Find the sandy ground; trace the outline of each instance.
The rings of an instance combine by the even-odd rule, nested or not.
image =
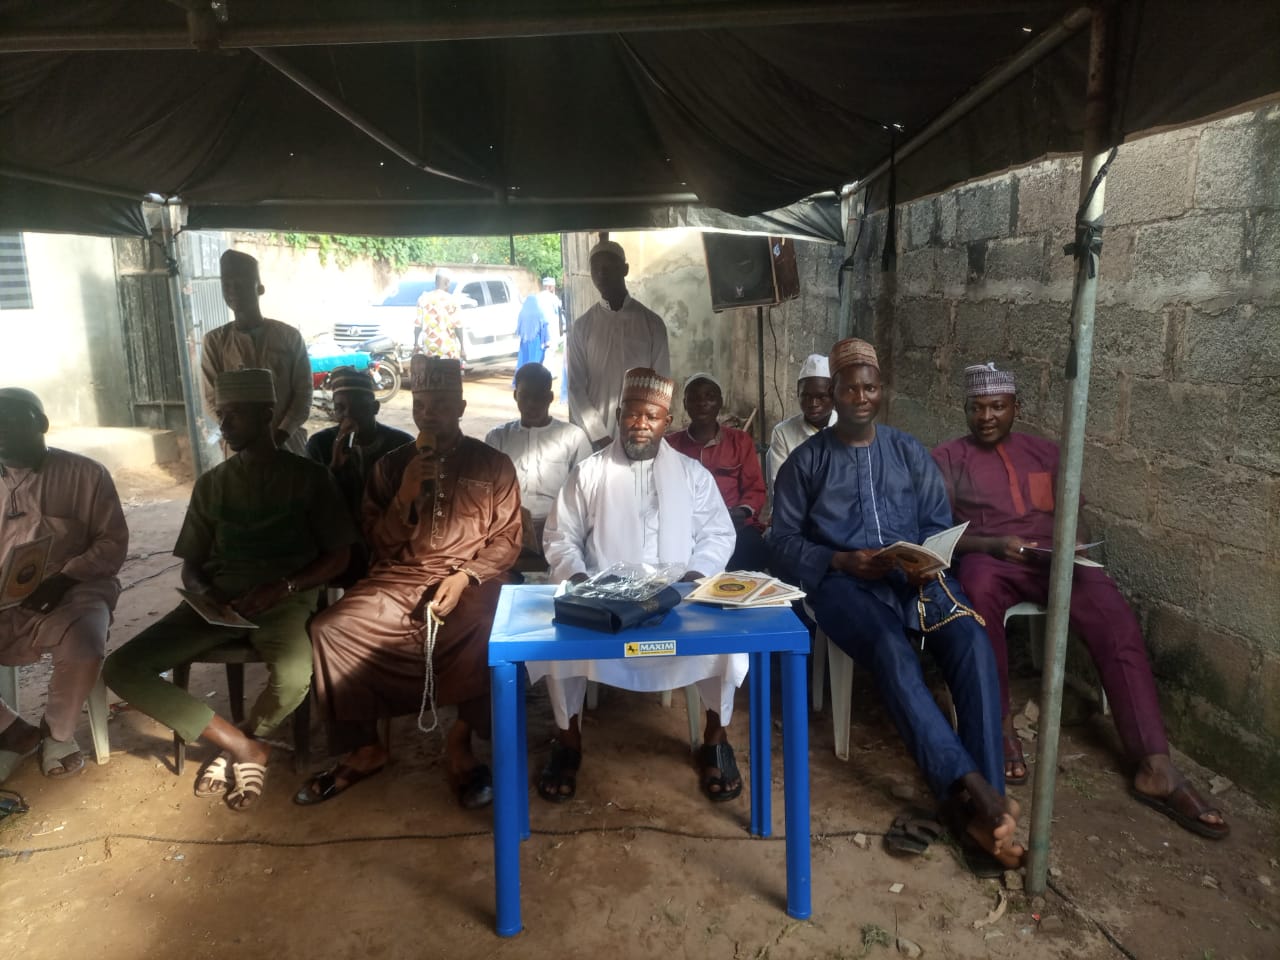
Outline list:
[[[192,780],[205,748],[193,746],[187,776],[175,777],[169,731],[128,709],[113,711],[111,761],[67,782],[48,781],[28,762],[5,785],[26,795],[32,811],[0,821],[0,957],[59,960],[85,951],[102,958],[308,957],[576,957],[843,958],[896,956],[895,935],[914,941],[927,957],[1270,959],[1280,955],[1280,843],[1275,815],[1230,786],[1217,798],[1233,824],[1233,837],[1218,845],[1192,836],[1128,798],[1109,723],[1099,717],[1065,729],[1055,804],[1051,890],[1040,901],[1026,898],[1015,875],[1006,883],[972,879],[945,841],[912,861],[885,854],[879,840],[897,810],[928,798],[864,674],[856,674],[852,759],[835,759],[829,711],[811,718],[813,920],[797,923],[786,916],[779,723],[774,719],[774,839],[749,838],[747,800],[714,807],[701,798],[690,758],[682,697],[665,709],[656,697],[608,690],[585,723],[587,751],[576,800],[559,807],[531,798],[533,835],[522,850],[524,933],[507,941],[494,935],[491,815],[460,811],[443,780],[441,734],[421,734],[410,717],[392,725],[393,762],[384,773],[331,804],[303,811],[289,801],[299,781],[286,743],[274,753],[264,802],[248,815],[192,796]],[[177,572],[170,550],[190,486],[155,472],[119,477],[133,537],[111,644],[114,649],[173,606]],[[468,379],[466,431],[475,436],[514,414],[505,377]],[[544,763],[552,725],[545,698],[537,688],[530,696],[531,770]],[[196,667],[190,688],[226,712],[226,680],[214,667]],[[22,670],[22,713],[37,720],[44,697],[45,667]],[[747,696],[742,691],[731,732],[747,777]],[[390,403],[386,420],[411,429],[407,394]],[[1014,687],[1021,701],[1036,694],[1037,678],[1023,675]],[[1178,758],[1204,788],[1213,774]],[[312,767],[320,766],[323,738],[317,730]],[[975,928],[1004,899],[1000,918]],[[1011,790],[1029,808],[1031,788]],[[250,696],[262,678],[250,668]]]

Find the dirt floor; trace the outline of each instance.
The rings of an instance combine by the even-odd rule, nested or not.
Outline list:
[[[909,939],[928,957],[1133,957],[1178,960],[1260,960],[1280,956],[1280,844],[1276,816],[1221,780],[1217,798],[1233,825],[1232,838],[1218,845],[1195,837],[1128,798],[1110,727],[1100,717],[1066,728],[1061,744],[1051,860],[1051,891],[1035,901],[1022,894],[1020,876],[982,882],[969,876],[945,841],[912,861],[885,854],[879,838],[899,809],[927,800],[922,783],[862,674],[857,674],[851,760],[835,758],[829,710],[811,718],[813,919],[799,923],[786,917],[779,723],[774,719],[774,839],[749,838],[747,799],[713,807],[700,796],[690,758],[682,697],[665,709],[656,697],[608,690],[585,723],[587,751],[576,800],[558,807],[531,796],[533,836],[522,848],[524,933],[507,941],[495,936],[490,814],[459,810],[444,782],[440,733],[421,734],[407,717],[392,725],[393,762],[384,773],[331,804],[305,811],[289,801],[299,782],[287,743],[274,753],[264,802],[246,815],[191,795],[195,771],[206,750],[195,745],[185,777],[175,777],[169,731],[128,709],[112,709],[110,762],[67,782],[45,780],[29,761],[4,786],[24,793],[32,810],[0,821],[0,957],[58,960],[85,952],[100,958],[306,957],[551,957],[844,958],[912,955],[895,937]],[[133,538],[110,647],[116,648],[174,605],[178,571],[170,550],[185,507],[189,484],[157,471],[119,477]],[[501,375],[468,379],[466,431],[475,436],[512,415],[508,380]],[[545,694],[530,695],[531,770],[544,763],[552,724]],[[34,666],[21,671],[23,715],[38,719],[48,672]],[[226,712],[226,680],[217,668],[196,667],[190,687]],[[731,731],[747,776],[747,696],[742,691]],[[409,428],[408,396],[391,402],[385,419]],[[1035,696],[1039,682],[1028,674],[1017,681],[1018,703]],[[1177,757],[1204,790],[1214,774]],[[1031,787],[1011,791],[1029,809]],[[319,730],[313,769],[323,762]],[[251,667],[250,696],[261,677]]]

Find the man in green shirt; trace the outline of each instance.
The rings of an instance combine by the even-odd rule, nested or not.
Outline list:
[[[263,368],[223,372],[217,379],[216,411],[222,433],[234,456],[197,479],[174,553],[183,560],[182,585],[199,600],[225,606],[256,625],[256,629],[213,625],[185,602],[110,656],[102,670],[108,685],[142,712],[167,725],[187,741],[204,738],[219,748],[219,754],[201,769],[195,788],[197,797],[223,796],[233,809],[246,810],[261,796],[270,747],[259,738],[285,720],[307,695],[312,672],[311,647],[305,624],[316,605],[316,590],[345,569],[356,532],[333,477],[324,466],[277,448],[271,425],[275,394],[271,372]],[[270,676],[242,731],[218,715],[204,702],[161,678],[160,674],[232,639],[247,639],[263,656]],[[234,788],[227,778],[228,761]]]

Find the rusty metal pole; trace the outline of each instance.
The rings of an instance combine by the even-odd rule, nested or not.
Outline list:
[[[1090,239],[1078,229],[1081,224],[1100,224],[1104,206],[1105,173],[1100,177],[1108,149],[1111,94],[1112,5],[1099,2],[1092,9],[1082,161],[1076,255],[1077,263],[1071,314],[1072,343],[1067,360],[1067,390],[1057,487],[1046,638],[1045,665],[1042,679],[1040,723],[1027,868],[1027,891],[1041,895],[1046,887],[1057,762],[1072,580],[1073,576],[1084,437],[1090,380],[1097,278],[1096,254],[1078,247]]]

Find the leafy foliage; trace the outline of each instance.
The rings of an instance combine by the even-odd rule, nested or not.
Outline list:
[[[333,262],[343,268],[359,256],[384,261],[397,270],[413,265],[431,265],[442,263],[504,264],[510,261],[511,245],[509,237],[378,237],[292,233],[276,234],[282,243],[295,248],[318,246],[322,263]],[[540,276],[554,276],[559,284],[562,280],[561,247],[559,234],[516,235],[514,265],[528,268]]]

